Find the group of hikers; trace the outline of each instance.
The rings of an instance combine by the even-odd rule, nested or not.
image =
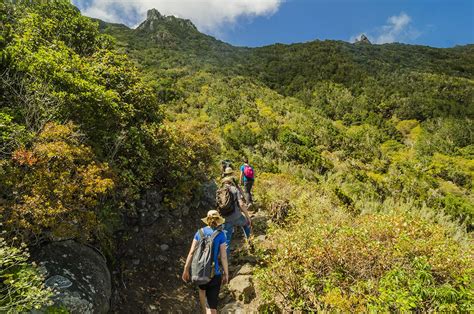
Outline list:
[[[255,178],[254,168],[249,165],[248,158],[244,158],[240,170],[239,181],[233,176],[234,172],[230,160],[222,161],[222,172],[221,185],[216,194],[216,205],[217,209],[209,210],[206,217],[201,219],[207,226],[198,230],[194,236],[191,247],[186,260],[182,276],[183,281],[196,283],[199,288],[199,298],[202,310],[206,313],[217,313],[218,297],[221,285],[229,281],[228,257],[230,256],[230,246],[235,227],[242,228],[247,244],[252,247],[250,239],[252,224],[248,209],[253,206],[252,188]]]

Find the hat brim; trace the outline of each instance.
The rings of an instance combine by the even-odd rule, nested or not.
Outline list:
[[[221,180],[224,184],[226,182],[233,183],[234,179],[232,176],[227,176],[229,177],[225,177]]]
[[[211,221],[215,219],[217,222],[217,224],[218,226],[223,224],[225,223],[225,219],[221,217],[206,217],[201,219],[206,225],[210,225],[210,223],[209,219],[211,219]]]

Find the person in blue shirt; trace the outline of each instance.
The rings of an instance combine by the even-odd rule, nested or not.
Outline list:
[[[253,204],[253,198],[251,192],[254,182],[255,178],[254,177],[254,168],[249,165],[248,158],[244,156],[244,163],[240,168],[240,182],[244,187],[244,194],[247,205],[250,208]]]
[[[199,286],[199,298],[203,312],[208,313],[217,313],[218,298],[221,284],[226,284],[228,281],[228,265],[226,247],[226,236],[224,232],[220,231],[218,235],[214,238],[212,247],[214,263],[214,275],[209,283]],[[201,219],[207,226],[202,229],[205,237],[210,237],[215,231],[222,230],[222,225],[225,221],[224,219],[217,210],[210,210],[205,218]],[[200,239],[199,229],[195,235],[189,252],[186,261],[182,276],[183,281],[189,282],[191,278],[190,271],[193,254]],[[219,264],[219,257],[221,262]]]

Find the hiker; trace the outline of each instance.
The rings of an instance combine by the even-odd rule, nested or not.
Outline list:
[[[230,212],[224,214],[225,219],[224,230],[226,234],[227,242],[227,255],[230,256],[230,249],[231,241],[235,226],[242,227],[246,240],[250,247],[251,221],[250,216],[244,203],[242,200],[243,198],[241,192],[235,179],[232,175],[232,168],[227,168],[225,172],[226,176],[222,180],[222,188],[218,190],[217,200],[218,208],[222,211],[221,207],[223,207],[219,198],[220,191],[227,190],[231,193],[231,208]]]
[[[232,169],[232,162],[230,160],[226,159],[224,160],[222,160],[221,163],[222,174],[221,176],[222,178],[226,176],[225,170],[228,168]]]
[[[240,182],[244,187],[244,194],[247,205],[250,207],[253,205],[253,198],[251,192],[254,182],[254,168],[249,165],[247,157],[244,157],[244,163],[240,168]]]
[[[224,219],[217,210],[210,210],[202,220],[207,226],[199,230],[195,235],[189,252],[186,261],[182,276],[183,281],[188,282],[191,280],[196,282],[196,275],[190,273],[191,267],[194,272],[196,267],[196,261],[202,261],[202,259],[197,259],[193,258],[194,254],[198,252],[200,240],[202,236],[212,239],[211,249],[212,269],[211,279],[208,283],[199,285],[199,297],[201,306],[203,313],[217,313],[218,298],[221,284],[227,284],[229,275],[226,247],[226,237],[224,232],[222,232],[222,226]],[[219,256],[221,263],[219,265]]]

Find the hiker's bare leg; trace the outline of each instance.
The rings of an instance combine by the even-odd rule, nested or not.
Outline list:
[[[202,313],[208,313],[207,310],[207,306],[206,291],[204,290],[199,289],[199,298],[201,306],[201,309]]]

